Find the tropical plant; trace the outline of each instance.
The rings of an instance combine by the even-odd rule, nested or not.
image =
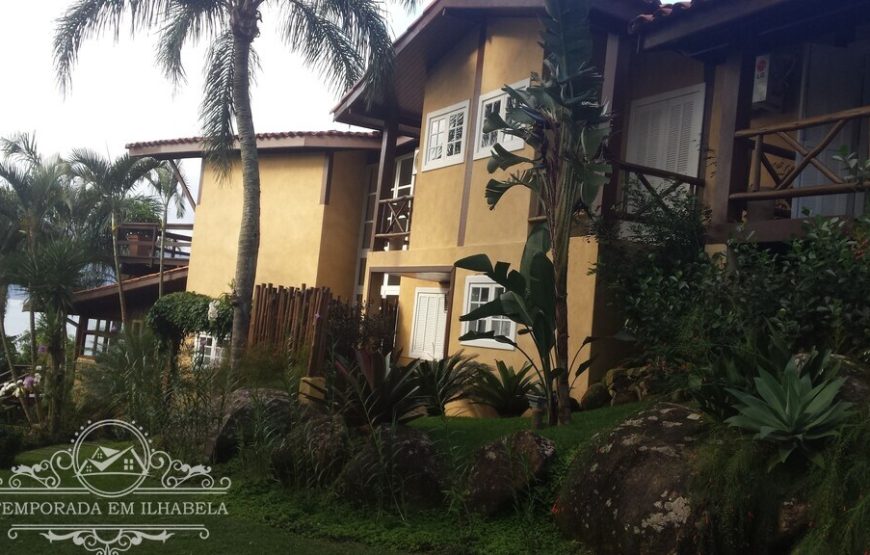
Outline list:
[[[425,414],[425,403],[419,392],[419,386],[414,379],[418,360],[406,366],[399,364],[388,355],[363,351],[357,351],[354,364],[338,359],[336,366],[338,371],[335,401],[337,411],[342,414],[350,427],[365,426],[373,433],[376,428],[383,424],[405,424]],[[324,395],[324,399],[328,399],[329,395]]]
[[[207,333],[221,340],[227,336],[230,330],[232,309],[227,298],[214,299],[205,295],[188,292],[180,292],[167,295],[156,301],[147,314],[145,321],[159,339],[176,351],[184,338],[188,335],[200,332]]]
[[[551,425],[555,423],[554,386],[555,380],[563,377],[570,382],[569,376],[581,373],[589,366],[584,363],[572,371],[566,362],[563,370],[559,370],[559,362],[554,349],[557,339],[556,325],[555,276],[552,260],[548,257],[550,235],[543,225],[534,228],[528,237],[522,257],[519,271],[511,270],[508,263],[498,262],[494,266],[487,255],[474,255],[455,262],[456,267],[484,274],[504,288],[504,292],[491,301],[460,317],[460,321],[473,321],[493,316],[505,316],[521,326],[519,334],[530,336],[535,348],[534,356],[527,352],[514,340],[509,337],[495,334],[493,330],[481,331],[469,331],[461,336],[460,340],[490,339],[512,346],[521,352],[537,375],[548,411]]]
[[[492,407],[502,417],[512,417],[522,415],[529,407],[529,395],[539,394],[539,384],[535,383],[531,364],[524,364],[518,372],[511,366],[502,361],[496,361],[496,374],[489,367],[480,367],[474,377],[469,395],[472,400],[476,403]]]
[[[160,430],[165,420],[167,411],[162,380],[169,361],[167,354],[161,349],[153,333],[147,330],[140,331],[123,330],[120,336],[110,344],[109,348],[97,357],[95,365],[85,365],[80,371],[83,394],[79,400],[79,411],[88,414],[90,419],[99,414],[107,418],[121,415],[140,424],[148,430]]]
[[[161,205],[159,263],[158,298],[162,298],[164,287],[164,267],[166,230],[170,204],[174,204],[176,217],[180,218],[184,216],[185,210],[184,197],[181,190],[184,186],[184,182],[180,175],[177,163],[173,161],[171,166],[165,162],[147,177],[149,183],[159,199]]]
[[[85,39],[110,29],[117,36],[128,24],[124,14],[130,17],[129,29],[132,34],[149,29],[157,29],[159,42],[157,59],[167,77],[176,85],[186,81],[181,52],[185,44],[203,39],[211,41],[206,61],[204,98],[201,107],[201,117],[209,158],[224,176],[229,174],[235,129],[238,133],[243,190],[242,216],[233,295],[234,314],[230,364],[235,369],[246,344],[259,247],[260,181],[255,129],[250,94],[251,68],[259,63],[251,46],[260,32],[262,0],[120,0],[112,2],[101,0],[78,0],[60,19],[54,42],[55,65],[62,87],[70,86],[72,69]],[[392,40],[379,2],[372,0],[273,0],[280,30],[287,45],[332,83],[346,90],[363,76],[369,83],[371,95],[383,90],[393,64]],[[415,0],[400,0],[401,5],[415,6]]]
[[[126,154],[114,159],[110,159],[87,149],[79,149],[74,151],[70,159],[70,170],[72,175],[81,181],[84,186],[97,192],[101,210],[109,215],[112,246],[112,255],[122,323],[125,327],[128,322],[123,286],[118,239],[121,216],[134,188],[158,166],[159,162],[152,158],[133,158]]]
[[[728,390],[737,400],[735,407],[738,413],[725,421],[731,425],[755,433],[755,438],[773,443],[778,446],[778,455],[770,466],[785,462],[796,449],[819,466],[824,466],[824,460],[816,449],[821,440],[837,436],[840,428],[849,417],[852,404],[836,399],[845,379],[827,377],[832,371],[821,366],[808,368],[795,356],[778,376],[761,369],[758,377],[754,379],[755,393],[730,388]],[[824,378],[815,386],[811,375],[812,371],[820,372]]]
[[[37,307],[42,313],[46,327],[47,349],[51,366],[51,373],[47,383],[47,394],[49,401],[49,425],[52,435],[59,432],[69,384],[67,378],[66,333],[67,317],[72,306],[73,292],[80,288],[84,270],[93,262],[91,245],[79,239],[62,237],[37,246],[35,250],[23,252],[16,256],[12,266],[13,280],[23,284],[31,307]]]
[[[68,168],[65,162],[57,156],[44,157],[39,153],[35,135],[29,134],[18,134],[12,137],[0,140],[0,148],[5,156],[0,166],[0,180],[8,186],[12,202],[7,209],[13,212],[12,217],[17,224],[17,229],[23,236],[23,249],[33,255],[39,243],[53,234],[56,211],[62,192],[68,181]],[[35,326],[35,313],[32,306],[29,309],[30,346],[30,357],[31,365],[35,365],[37,357]]]
[[[503,119],[496,111],[487,116],[483,132],[518,137],[535,150],[532,158],[512,153],[499,144],[494,146],[488,168],[490,172],[520,167],[505,179],[491,179],[486,188],[486,201],[493,209],[506,192],[517,185],[528,188],[538,201],[546,221],[552,252],[553,288],[551,292],[555,327],[555,350],[553,374],[556,380],[560,423],[570,421],[570,397],[567,288],[569,248],[572,225],[577,211],[588,212],[606,178],[608,167],[603,158],[602,146],[609,129],[602,124],[606,119],[606,107],[599,102],[600,80],[594,68],[590,66],[592,41],[587,19],[588,3],[568,0],[549,0],[546,4],[546,15],[543,19],[542,44],[545,54],[543,75],[533,75],[530,86],[525,89],[504,88],[512,103]]]
[[[465,357],[461,352],[444,359],[420,361],[416,368],[415,380],[419,388],[419,393],[425,400],[427,412],[430,416],[445,414],[445,408],[448,404],[465,399],[469,394],[469,386],[480,365],[473,361],[473,357]]]

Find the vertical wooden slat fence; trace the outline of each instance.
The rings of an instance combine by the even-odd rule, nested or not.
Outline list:
[[[249,348],[264,344],[276,349],[286,349],[290,356],[296,358],[297,362],[304,364],[308,375],[320,375],[324,366],[327,349],[327,329],[330,306],[333,301],[332,294],[328,288],[309,288],[303,284],[301,288],[277,286],[270,283],[255,286],[248,340]]]

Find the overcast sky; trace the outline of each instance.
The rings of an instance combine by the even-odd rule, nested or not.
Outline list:
[[[52,61],[52,39],[56,20],[74,0],[38,0],[22,1],[0,0],[0,69],[5,77],[0,88],[0,136],[7,137],[17,132],[35,132],[42,152],[68,154],[72,148],[86,147],[115,156],[124,153],[124,144],[137,141],[196,136],[200,134],[198,116],[201,97],[204,45],[189,47],[184,58],[189,83],[175,90],[154,64],[155,40],[149,35],[121,36],[117,43],[108,35],[85,42],[73,75],[73,88],[64,98],[57,86]],[[317,74],[303,66],[299,58],[289,52],[280,39],[273,10],[268,8],[264,12],[261,36],[253,43],[260,57],[262,69],[252,90],[252,100],[256,130],[260,132],[300,130],[349,129],[332,121],[330,112],[340,95],[323,84]],[[390,7],[390,16],[394,34],[401,34],[421,8],[411,15],[398,7]],[[13,301],[7,321],[9,334],[19,333],[27,326],[18,302]],[[188,162],[184,169],[193,189],[198,184],[199,164]]]

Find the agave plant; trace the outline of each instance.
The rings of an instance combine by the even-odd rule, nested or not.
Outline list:
[[[417,365],[415,378],[419,389],[419,393],[425,401],[428,414],[432,416],[444,415],[446,407],[449,403],[459,401],[468,397],[470,383],[480,365],[474,362],[472,357],[463,356],[461,352],[444,359],[429,361],[422,361]]]
[[[496,374],[489,367],[480,367],[474,379],[470,396],[476,403],[489,406],[496,410],[501,417],[521,416],[529,407],[528,395],[540,395],[540,385],[533,380],[534,375],[532,366],[528,363],[523,365],[519,371],[501,361],[496,361]]]
[[[777,464],[784,463],[796,449],[817,464],[823,467],[823,460],[815,448],[820,441],[838,435],[840,427],[851,414],[851,404],[836,398],[844,382],[842,378],[824,378],[815,386],[809,371],[817,371],[824,366],[808,369],[806,362],[794,356],[779,377],[762,369],[754,380],[757,395],[728,387],[728,391],[739,401],[734,407],[738,413],[725,421],[731,425],[755,433],[756,438],[776,444],[779,448],[778,455],[771,464],[771,468]]]

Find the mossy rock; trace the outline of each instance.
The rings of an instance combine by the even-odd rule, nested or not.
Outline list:
[[[571,466],[553,510],[558,525],[566,536],[580,540],[593,552],[599,554],[622,554],[697,553],[699,546],[695,545],[695,526],[697,515],[690,498],[689,486],[694,454],[707,428],[699,413],[681,405],[659,404],[624,422],[610,433],[596,450],[587,457],[578,458]]]
[[[556,451],[555,444],[550,440],[530,431],[521,431],[483,446],[474,455],[468,478],[466,502],[473,511],[490,515],[507,508],[516,500],[517,496],[545,477],[546,470]]]
[[[371,436],[360,439],[355,450],[336,481],[336,488],[340,495],[350,502],[366,505],[381,504],[398,499],[413,506],[423,508],[434,508],[442,505],[446,481],[444,467],[431,440],[425,432],[405,426],[383,425]]]

